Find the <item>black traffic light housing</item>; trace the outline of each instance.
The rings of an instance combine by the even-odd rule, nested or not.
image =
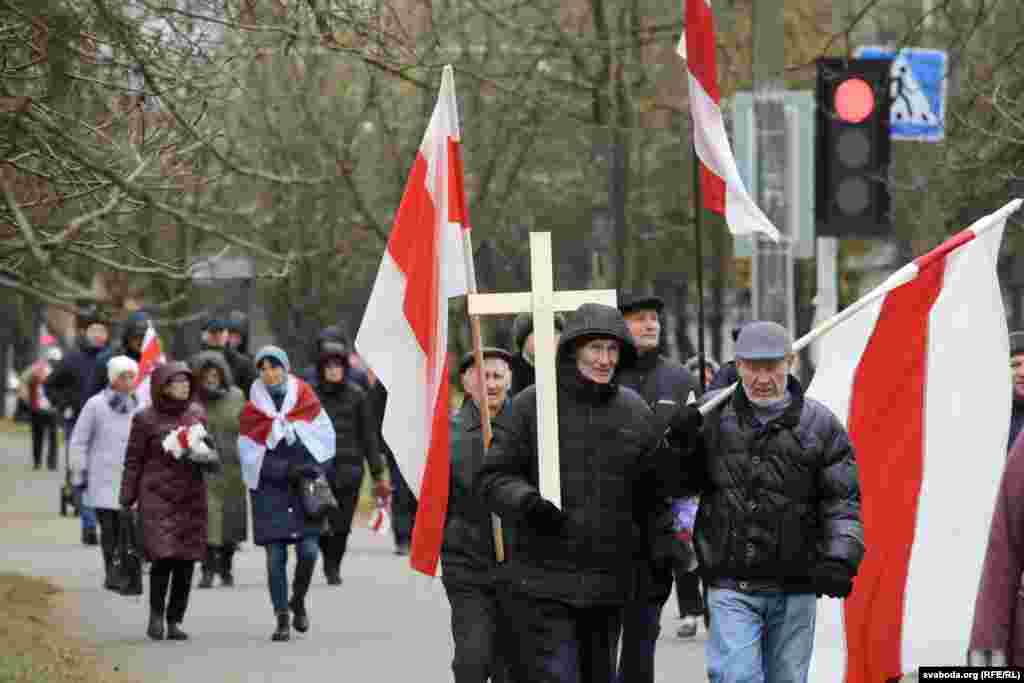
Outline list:
[[[819,58],[817,62],[816,191],[817,235],[854,238],[883,237],[891,233],[889,170],[891,152],[890,125],[890,75],[892,59],[875,59]]]

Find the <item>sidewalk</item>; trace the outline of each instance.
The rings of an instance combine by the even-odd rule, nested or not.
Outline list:
[[[267,590],[263,550],[248,544],[237,556],[235,589],[193,590],[184,626],[193,639],[184,643],[152,642],[143,635],[149,612],[146,597],[126,598],[100,588],[102,571],[99,549],[81,545],[78,518],[59,518],[59,487],[64,473],[35,472],[31,469],[27,434],[0,433],[0,546],[5,549],[0,571],[24,573],[50,579],[65,590],[73,634],[91,643],[110,666],[151,683],[264,682],[282,683],[343,680],[351,673],[387,682],[410,680],[441,683],[451,680],[450,612],[441,582],[411,572],[405,559],[394,556],[390,536],[377,536],[365,529],[354,529],[342,571],[343,586],[327,587],[319,570],[308,598],[312,631],[280,645],[268,642],[274,623]],[[703,630],[695,641],[682,642],[675,639],[674,601],[666,607],[658,660],[658,683],[704,680]]]

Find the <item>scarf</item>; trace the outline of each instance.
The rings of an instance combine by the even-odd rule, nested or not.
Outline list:
[[[108,400],[108,405],[114,413],[121,414],[127,414],[135,411],[138,405],[138,401],[133,393],[123,393],[110,390]]]
[[[319,464],[335,456],[335,432],[315,393],[307,383],[289,374],[286,380],[286,390],[283,400],[278,408],[265,384],[259,379],[254,382],[250,391],[250,399],[246,404],[240,416],[239,454],[241,461],[243,478],[248,488],[255,491],[258,487],[263,460],[267,450],[275,448],[283,439],[289,446],[299,441]]]

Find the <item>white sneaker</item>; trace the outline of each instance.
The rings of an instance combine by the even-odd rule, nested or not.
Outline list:
[[[682,623],[677,632],[677,637],[683,639],[694,638],[697,632],[699,619],[693,615],[682,618]]]

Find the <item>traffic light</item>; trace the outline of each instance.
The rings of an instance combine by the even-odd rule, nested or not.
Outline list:
[[[892,59],[867,59],[819,58],[817,62],[816,197],[817,235],[861,238],[886,236],[891,232],[889,178],[890,148],[890,74]]]

